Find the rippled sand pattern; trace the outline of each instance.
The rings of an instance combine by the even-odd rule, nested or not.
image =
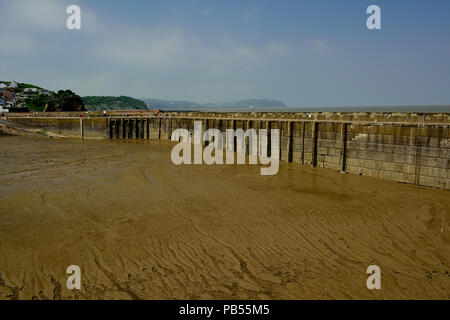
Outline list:
[[[268,177],[259,176],[259,166],[174,166],[170,159],[171,143],[162,141],[132,143],[126,142],[62,140],[0,136],[0,299],[208,299],[297,299],[450,298],[450,192],[337,173],[332,171],[282,163],[279,175]],[[73,264],[81,266],[83,289],[71,291],[66,288],[66,268]],[[382,289],[371,291],[366,288],[366,268],[372,264],[380,265],[382,273]]]

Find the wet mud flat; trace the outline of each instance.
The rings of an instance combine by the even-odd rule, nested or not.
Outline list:
[[[173,143],[166,141],[97,141],[6,136],[0,137],[0,299],[363,299],[450,299],[450,192],[360,176],[339,174],[330,170],[282,163],[276,176],[260,176],[260,166],[244,165],[188,165],[177,166],[171,163],[170,154]],[[374,264],[380,266],[382,290],[368,290],[366,268]],[[81,290],[68,290],[66,268],[77,264],[81,269]]]

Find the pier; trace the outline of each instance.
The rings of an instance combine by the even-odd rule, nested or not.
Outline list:
[[[152,112],[112,112],[105,114],[98,112],[89,112],[81,117],[76,113],[43,113],[9,114],[8,120],[23,125],[40,128],[67,137],[90,139],[132,140],[137,139],[170,140],[172,131],[181,127],[193,133],[195,121],[201,121],[203,129],[216,128],[224,132],[228,129],[256,129],[280,129],[280,160],[291,163],[329,169],[341,172],[366,176],[429,187],[450,190],[450,138],[449,134],[450,120],[450,113],[297,113],[201,112],[167,112],[156,115]]]

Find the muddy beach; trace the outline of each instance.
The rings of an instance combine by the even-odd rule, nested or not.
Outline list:
[[[260,166],[242,165],[229,166],[206,165],[176,166],[169,160],[173,143],[166,141],[99,141],[0,136],[0,299],[407,299],[450,299],[450,193],[446,191],[398,183],[282,162],[276,176],[259,176]],[[373,264],[380,266],[382,273],[382,290],[368,290],[366,268]],[[82,273],[81,290],[68,290],[66,268],[70,265],[79,265]]]

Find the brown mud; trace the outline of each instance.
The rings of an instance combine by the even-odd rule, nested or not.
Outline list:
[[[324,169],[282,163],[276,176],[259,176],[260,165],[176,166],[170,161],[171,141],[140,142],[59,140],[35,137],[0,136],[0,299],[339,299],[450,299],[450,192],[351,175],[345,175]],[[82,273],[81,290],[67,290],[65,269],[70,265],[79,265]],[[366,268],[373,263],[381,267],[382,290],[368,290]]]

